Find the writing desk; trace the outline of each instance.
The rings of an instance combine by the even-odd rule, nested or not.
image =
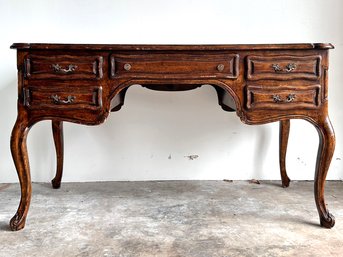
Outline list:
[[[63,121],[92,125],[103,123],[111,111],[118,111],[124,103],[126,90],[130,85],[139,84],[153,90],[175,91],[190,90],[205,84],[210,84],[216,89],[219,105],[226,111],[234,111],[245,124],[261,124],[280,121],[280,168],[283,187],[287,187],[290,181],[286,173],[285,160],[290,124],[290,119],[305,119],[316,127],[320,138],[314,182],[314,196],[320,219],[320,223],[323,227],[330,228],[334,226],[335,220],[326,207],[324,196],[325,180],[334,150],[335,144],[334,132],[328,116],[328,50],[334,47],[330,44],[275,44],[253,45],[140,45],[68,44],[39,44],[17,43],[10,47],[17,50],[18,88],[18,116],[11,135],[11,150],[21,186],[21,200],[17,211],[10,223],[11,230],[18,230],[24,228],[31,197],[31,181],[26,141],[27,135],[32,125],[42,120],[51,120],[57,156],[57,171],[52,183],[54,188],[60,188],[63,166]]]

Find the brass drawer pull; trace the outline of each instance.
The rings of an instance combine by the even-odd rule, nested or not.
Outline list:
[[[60,96],[56,95],[51,95],[51,98],[55,104],[69,104],[73,103],[76,98],[75,96],[70,96],[72,95],[67,96],[66,100],[62,100]]]
[[[279,96],[281,95],[274,95],[272,96],[273,100],[275,103],[279,103],[284,102],[289,103],[295,100],[296,96],[295,94],[289,94],[286,98],[285,100],[281,100],[283,99]]]
[[[286,102],[292,102],[295,98],[295,94],[289,94],[286,99]]]
[[[296,68],[296,64],[294,63],[290,63],[286,65],[284,69],[281,68],[279,64],[272,64],[272,68],[273,68],[275,72],[284,72],[288,73],[294,71]]]
[[[225,67],[224,64],[218,64],[217,66],[217,70],[220,72],[222,72],[223,71]]]
[[[56,73],[67,74],[71,73],[75,71],[77,67],[77,65],[75,65],[71,64],[66,67],[67,68],[61,68],[63,67],[58,64],[52,64],[52,67],[53,69]]]
[[[282,102],[281,97],[278,95],[273,95],[273,101],[276,103]]]
[[[127,63],[124,65],[124,69],[127,71],[129,71],[131,68],[132,67],[131,64]]]

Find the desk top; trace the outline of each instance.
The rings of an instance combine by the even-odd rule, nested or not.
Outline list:
[[[228,50],[294,50],[317,49],[333,49],[334,47],[331,43],[313,43],[291,44],[236,44],[214,45],[171,45],[139,44],[136,45],[132,44],[64,44],[42,43],[15,43],[11,45],[11,49],[27,49],[50,50],[66,49],[73,50],[106,50],[123,51],[127,50],[148,51],[176,51],[180,50],[191,51],[205,51]]]

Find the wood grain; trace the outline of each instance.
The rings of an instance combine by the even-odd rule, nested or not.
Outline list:
[[[52,181],[53,188],[60,188],[63,170],[63,122],[67,121],[80,124],[95,125],[103,123],[111,111],[119,111],[124,104],[125,94],[130,86],[137,84],[153,90],[172,91],[191,90],[206,84],[214,87],[218,96],[218,103],[224,110],[236,113],[243,123],[254,125],[280,121],[280,170],[283,187],[289,186],[289,179],[286,172],[286,157],[290,119],[303,119],[309,121],[317,128],[320,140],[316,167],[314,192],[321,225],[325,227],[333,227],[334,218],[327,209],[324,199],[324,189],[326,177],[334,150],[335,138],[328,114],[328,50],[334,47],[326,43],[304,44],[214,45],[136,45],[76,44],[45,44],[15,43],[11,47],[17,50],[18,86],[18,117],[13,129],[11,140],[11,150],[21,186],[21,199],[18,210],[10,222],[11,230],[18,230],[24,227],[31,197],[31,183],[26,141],[27,134],[32,125],[43,120],[51,120],[57,158],[56,176]]]

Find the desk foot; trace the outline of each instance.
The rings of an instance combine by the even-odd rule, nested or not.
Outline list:
[[[326,206],[324,195],[325,181],[326,177],[331,161],[334,152],[335,146],[335,135],[328,115],[324,120],[316,125],[317,130],[319,135],[319,145],[317,158],[315,178],[314,188],[314,192],[316,204],[320,219],[320,225],[326,228],[332,228],[335,223],[334,215],[330,214]]]
[[[10,221],[10,229],[13,231],[17,231],[23,229],[25,227],[26,217],[24,215],[17,212]]]
[[[328,212],[328,213],[324,215],[326,216],[321,216],[320,219],[320,225],[323,227],[328,228],[332,228],[335,224],[335,218],[332,214]]]
[[[56,178],[55,178],[52,180],[51,181],[53,189],[59,189],[61,186],[61,181],[56,180]]]
[[[282,179],[282,187],[285,188],[289,187],[290,183],[291,180],[287,177],[288,178]]]

